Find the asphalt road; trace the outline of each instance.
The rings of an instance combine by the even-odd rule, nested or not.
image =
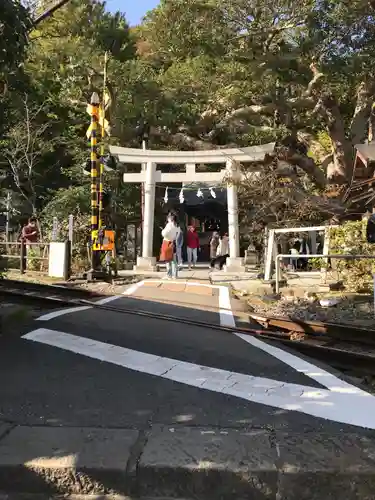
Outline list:
[[[153,424],[202,426],[220,428],[256,429],[263,428],[306,432],[310,430],[336,433],[344,430],[365,433],[366,429],[318,417],[293,409],[292,396],[286,395],[287,387],[304,387],[313,391],[323,389],[324,385],[304,373],[304,369],[298,371],[279,359],[239,337],[223,331],[135,316],[121,312],[121,308],[134,308],[204,321],[214,325],[223,321],[223,314],[218,313],[223,307],[218,288],[149,284],[138,288],[132,295],[119,298],[111,303],[118,311],[88,309],[56,317],[47,321],[34,320],[22,334],[44,328],[39,337],[9,336],[2,342],[0,353],[0,378],[4,383],[0,384],[0,421],[23,425],[33,425],[144,429]],[[281,401],[284,396],[287,404],[281,403],[276,406],[245,399],[238,393],[226,389],[222,382],[228,376],[240,381],[240,388],[254,377],[258,385],[253,391],[256,397],[264,384],[272,384],[265,390],[275,398],[271,401]],[[197,369],[210,371],[210,380],[197,387]],[[165,371],[157,372],[157,363],[171,363],[174,359],[175,365],[169,364]],[[57,345],[62,339],[68,343],[66,348]],[[320,367],[316,366],[311,372],[320,372]],[[215,389],[214,383],[221,384],[220,389]]]

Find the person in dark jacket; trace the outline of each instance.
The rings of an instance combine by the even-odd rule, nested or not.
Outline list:
[[[197,262],[198,251],[200,244],[198,235],[194,227],[190,226],[188,229],[186,240],[187,250],[188,267],[190,271],[192,265],[192,263],[194,268]]]

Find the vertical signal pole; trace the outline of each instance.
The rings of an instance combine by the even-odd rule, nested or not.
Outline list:
[[[103,211],[103,194],[104,186],[103,188],[104,166],[104,159],[105,147],[104,143],[105,133],[105,106],[106,86],[107,74],[108,58],[108,54],[109,53],[105,52],[104,61],[104,75],[103,84],[102,107],[100,117],[101,138],[100,159],[99,185],[99,194],[98,198],[99,206],[99,213],[98,228],[101,229],[103,225],[103,219],[102,215]]]
[[[97,131],[99,107],[99,98],[98,94],[94,92],[91,97],[90,105],[91,103],[91,154],[90,158],[91,162],[91,246],[92,244],[91,253],[92,270],[95,270],[96,264],[96,255],[94,249],[94,241],[97,237],[98,225],[98,200],[97,177],[98,177],[97,166],[98,161],[97,154]]]

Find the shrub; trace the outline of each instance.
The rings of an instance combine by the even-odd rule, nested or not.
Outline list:
[[[324,259],[322,258],[310,258],[308,261],[310,268],[315,271],[320,271],[324,266]]]
[[[331,228],[330,241],[330,253],[335,254],[364,255],[374,256],[375,252],[375,245],[367,243],[366,236],[366,231],[367,219],[360,221],[354,221],[347,222],[336,228]],[[371,291],[373,287],[373,280],[372,275],[375,269],[375,259],[358,259],[348,260],[332,259],[332,265],[337,271],[339,279],[343,281],[345,288],[350,291],[360,292]]]
[[[40,266],[39,251],[41,250],[38,248],[34,248],[32,247],[27,250],[27,269],[31,271],[38,271]]]

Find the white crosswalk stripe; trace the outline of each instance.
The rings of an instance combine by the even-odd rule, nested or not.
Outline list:
[[[375,422],[373,417],[375,410],[375,397],[338,379],[332,375],[303,360],[291,355],[290,362],[296,362],[292,358],[299,359],[300,363],[297,369],[303,370],[308,367],[310,371],[315,368],[314,373],[307,372],[308,377],[319,371],[321,375],[327,374],[331,390],[278,381],[195,364],[155,355],[105,343],[85,337],[76,336],[68,333],[44,328],[40,328],[25,335],[24,339],[60,348],[78,354],[140,372],[198,388],[233,396],[253,402],[286,410],[292,410],[337,422],[375,429]],[[332,386],[333,378],[337,383],[337,387]],[[280,353],[272,352],[274,356]],[[320,383],[324,378],[320,376]]]
[[[299,412],[337,422],[375,429],[373,415],[375,411],[375,397],[368,393],[346,382],[329,372],[298,356],[256,338],[234,332],[234,336],[241,339],[255,348],[263,351],[277,360],[318,383],[326,389],[312,387],[238,373],[138,351],[52,329],[40,328],[25,335],[24,339],[52,346],[81,355],[120,366],[124,368],[206,390],[233,396],[249,401],[277,408]],[[219,290],[219,313],[221,325],[235,328],[235,321],[231,307],[229,289],[225,286],[194,283],[188,285],[211,287]],[[89,305],[58,311],[53,311],[37,319],[47,321],[63,315],[92,309]],[[132,295],[146,283],[142,281],[133,284],[125,290],[124,295]],[[99,304],[119,299],[118,295],[100,299]],[[158,284],[161,280],[147,280]]]

